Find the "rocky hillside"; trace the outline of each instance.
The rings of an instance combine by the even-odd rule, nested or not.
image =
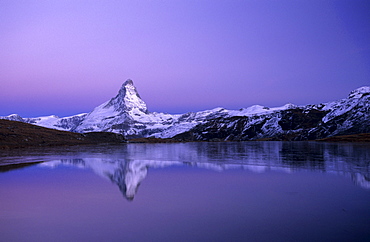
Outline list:
[[[207,121],[194,127],[189,131],[176,135],[175,139],[186,141],[195,141],[206,140],[221,141],[264,140],[313,140],[336,136],[366,133],[370,133],[370,87],[362,87],[351,92],[347,99],[316,105],[311,105],[300,107],[294,107],[270,113],[252,115],[250,116],[239,116],[220,118]]]

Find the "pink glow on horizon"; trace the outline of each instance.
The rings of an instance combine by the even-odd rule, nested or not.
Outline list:
[[[350,91],[361,86],[370,85],[370,16],[370,5],[368,1],[337,1],[331,0],[297,1],[197,1],[150,1],[136,2],[128,1],[112,2],[90,1],[17,1],[4,0],[0,4],[0,116],[17,113],[25,117],[55,114],[61,116],[87,112],[116,95],[122,83],[127,79],[131,78],[150,111],[181,113],[221,107],[236,109],[256,104],[271,106],[280,106],[289,102],[300,105],[334,100],[346,97]]]

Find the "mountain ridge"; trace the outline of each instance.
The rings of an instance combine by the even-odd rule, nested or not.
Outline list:
[[[89,132],[110,132],[122,134],[129,138],[153,137],[158,138],[172,138],[182,141],[235,141],[264,139],[268,138],[279,140],[303,140],[320,139],[337,135],[345,135],[359,133],[370,133],[368,125],[370,118],[370,87],[364,86],[351,91],[347,98],[330,102],[300,106],[289,103],[283,106],[271,108],[259,105],[255,105],[237,110],[229,110],[222,108],[182,114],[172,114],[149,112],[145,102],[141,98],[132,80],[128,79],[123,83],[116,96],[96,107],[90,112],[62,118],[53,115],[44,117],[32,118],[23,118],[16,114],[9,115],[1,118],[29,123],[49,128],[82,133]]]

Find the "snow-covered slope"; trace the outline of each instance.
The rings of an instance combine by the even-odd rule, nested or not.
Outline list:
[[[141,98],[131,80],[127,80],[122,86],[117,95],[113,98],[97,107],[85,117],[83,121],[75,128],[71,131],[80,132],[103,131],[121,133],[125,134],[126,136],[133,137],[143,136],[149,125],[151,130],[163,129],[171,125],[177,116],[173,115],[157,113],[149,113],[145,103]]]
[[[211,119],[233,115],[241,116],[246,115],[255,114],[263,112],[271,112],[283,109],[287,107],[283,107],[269,110],[256,108],[243,109],[238,111],[230,111],[222,108],[218,108],[194,113],[188,113],[180,115],[174,115],[162,113],[149,112],[145,103],[140,97],[131,79],[127,80],[122,86],[117,96],[97,107],[85,117],[83,121],[72,131],[81,132],[102,131],[122,133],[128,137],[146,137],[153,136],[163,138],[169,138],[189,130],[199,124]]]
[[[340,135],[362,133],[370,133],[370,87],[361,87],[351,92],[346,99],[314,105],[300,106],[286,105],[280,108],[269,109],[258,107],[253,107],[252,110],[257,110],[257,112],[252,113],[248,111],[247,115],[239,116],[235,113],[229,116],[214,119],[196,126],[187,132],[177,135],[176,139],[191,141],[200,140],[217,140],[221,141],[228,140],[247,140],[266,139],[266,138],[278,140],[311,140],[323,138],[336,135]]]
[[[84,119],[87,114],[86,113],[82,113],[77,115],[66,117],[61,118],[57,116],[53,115],[49,116],[45,116],[36,118],[25,118],[24,121],[28,123],[37,125],[49,128],[52,128],[60,130],[69,131],[79,125],[82,120]]]
[[[90,112],[68,117],[60,118],[55,115],[36,118],[23,118],[15,114],[0,118],[26,122],[50,128],[78,132],[102,131],[120,133],[130,138],[137,137],[147,137],[170,138],[174,137],[185,140],[246,140],[263,138],[294,139],[300,140],[322,138],[339,134],[347,134],[359,132],[370,132],[368,125],[370,118],[369,104],[370,92],[370,87],[361,87],[351,92],[347,98],[332,102],[303,106],[298,106],[291,104],[287,104],[281,107],[272,108],[256,105],[238,110],[229,110],[222,108],[217,108],[210,110],[175,115],[163,113],[149,112],[145,102],[141,98],[136,89],[132,80],[126,80],[116,96],[100,105]]]
[[[34,118],[23,118],[20,116],[16,114],[14,114],[7,116],[0,117],[0,119],[5,119],[13,121],[17,121],[24,122],[44,127],[49,128],[66,131],[69,131],[77,127],[87,114],[88,113],[84,113],[76,115],[67,117],[65,117],[61,118],[55,115],[45,116]]]
[[[12,121],[26,122],[25,121],[22,117],[17,114],[10,114],[12,115],[4,116],[0,116],[0,119],[4,119]]]

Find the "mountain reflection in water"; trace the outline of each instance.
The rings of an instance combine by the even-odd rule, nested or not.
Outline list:
[[[18,157],[24,157],[28,161],[42,160],[47,161],[38,165],[45,167],[72,166],[85,169],[90,169],[102,177],[107,178],[118,186],[125,198],[132,200],[137,192],[139,185],[146,178],[149,168],[158,168],[176,166],[198,167],[218,171],[222,171],[230,169],[237,169],[255,172],[263,172],[277,170],[289,173],[301,170],[320,172],[333,173],[350,177],[354,183],[366,189],[370,189],[370,148],[368,144],[344,144],[309,142],[241,142],[237,143],[191,143],[169,144],[128,144],[116,146],[106,146],[57,148],[45,150],[37,150],[17,151],[17,155],[11,154],[3,155],[0,160],[14,160]]]
[[[369,173],[370,144],[348,144],[308,142],[227,142],[217,143],[133,144],[27,149],[0,152],[0,235],[1,241],[213,241],[368,241],[370,236],[370,190]]]

